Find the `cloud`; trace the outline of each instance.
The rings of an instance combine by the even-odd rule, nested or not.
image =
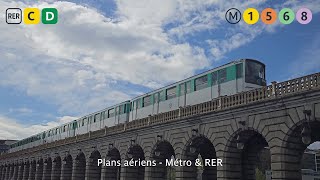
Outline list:
[[[34,112],[33,111],[33,110],[28,108],[22,107],[24,108],[11,108],[9,109],[9,113],[19,113],[26,114]]]
[[[250,6],[260,8],[267,2],[252,0],[242,2],[235,0],[226,1],[218,0],[149,0],[134,1],[115,0],[116,8],[115,15],[111,17],[105,16],[93,7],[80,5],[75,3],[62,1],[13,1],[5,0],[0,2],[0,13],[3,17],[0,21],[0,42],[0,52],[3,56],[1,60],[0,73],[0,86],[13,87],[31,96],[59,107],[58,111],[62,114],[82,115],[131,98],[142,92],[140,86],[145,89],[161,87],[168,83],[177,81],[192,75],[197,71],[212,66],[210,59],[219,60],[225,57],[227,53],[253,41],[256,37],[265,32],[274,32],[276,28],[271,28],[260,24],[256,26],[249,26],[243,23],[234,26],[226,24],[223,14],[231,7],[238,7],[241,11]],[[56,7],[59,12],[59,23],[55,25],[25,25],[9,26],[4,21],[4,10],[8,7],[49,7]],[[197,38],[196,33],[212,32],[212,36],[208,36],[200,44],[209,47],[195,45],[186,40],[189,36]],[[315,0],[307,0],[303,2],[294,1],[286,5],[297,7],[304,3],[310,5],[317,13],[320,9]],[[224,33],[215,35],[215,30]]]
[[[10,139],[17,140],[25,138],[30,136],[44,131],[49,129],[71,121],[77,119],[77,117],[66,116],[62,117],[58,117],[56,121],[51,121],[45,124],[40,125],[36,125],[26,126],[17,122],[15,119],[12,119],[2,115],[0,115],[0,139]]]
[[[26,93],[30,96],[36,97],[59,106],[60,113],[87,113],[128,99],[137,94],[137,90],[130,89],[130,85],[141,85],[148,88],[158,88],[170,82],[176,81],[191,75],[197,70],[206,67],[209,63],[202,48],[185,43],[179,43],[171,42],[167,35],[161,30],[161,20],[166,18],[163,14],[168,13],[166,8],[154,18],[159,19],[158,23],[152,24],[145,19],[132,18],[134,11],[126,10],[124,2],[119,3],[119,19],[111,19],[100,14],[97,10],[72,3],[59,1],[51,4],[44,2],[25,2],[26,4],[19,2],[19,7],[32,6],[41,8],[49,6],[59,9],[59,23],[53,26],[40,24],[32,26],[28,25],[10,26],[0,21],[0,29],[2,33],[0,39],[4,43],[0,45],[0,52],[5,55],[0,65],[1,74],[0,86],[7,86],[14,87]],[[14,6],[12,2],[2,1],[0,5],[2,10],[9,5]]]

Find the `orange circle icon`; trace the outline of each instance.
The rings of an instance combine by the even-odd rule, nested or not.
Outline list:
[[[277,19],[277,13],[274,9],[270,8],[268,8],[264,9],[261,13],[261,19],[263,23],[268,24],[273,24]]]

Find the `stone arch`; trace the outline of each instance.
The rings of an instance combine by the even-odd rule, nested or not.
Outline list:
[[[89,180],[100,179],[101,179],[101,169],[102,165],[98,166],[98,159],[101,159],[101,155],[99,151],[98,150],[94,150],[89,157],[89,160],[87,176]]]
[[[23,180],[27,180],[29,177],[30,168],[30,164],[29,160],[26,159],[23,163],[24,163],[23,172],[22,178]]]
[[[41,158],[39,158],[36,164],[36,169],[35,180],[42,180],[43,176],[43,159]]]
[[[73,159],[71,155],[69,154],[68,154],[63,158],[62,162],[61,179],[62,180],[70,180],[72,178],[73,166]]]
[[[269,145],[266,139],[262,134],[257,131],[253,129],[249,129],[243,130],[240,129],[231,135],[229,139],[225,148],[225,152],[223,158],[226,166],[223,177],[228,178],[235,178],[243,180],[256,180],[256,171],[262,171],[263,175],[266,171],[271,169],[271,158],[270,154]]]
[[[25,165],[23,161],[21,159],[18,164],[18,166],[17,171],[18,169],[17,176],[17,180],[22,180],[23,176],[24,167]]]
[[[52,167],[52,161],[51,157],[47,157],[44,161],[43,170],[43,180],[49,180],[51,179]]]
[[[167,167],[166,164],[166,160],[170,160],[175,158],[175,152],[172,145],[167,141],[158,141],[153,148],[151,155],[151,160],[156,160],[157,163],[156,166],[152,166],[151,169],[151,178],[155,180],[159,180],[174,179],[175,175],[174,167]],[[158,163],[161,162],[160,164]]]
[[[310,121],[308,122],[305,118],[292,126],[286,134],[282,142],[281,147],[281,157],[279,158],[279,162],[274,162],[280,164],[281,164],[281,168],[276,171],[282,172],[281,173],[273,175],[273,178],[289,178],[293,180],[302,180],[302,172],[301,172],[304,153],[308,146],[314,142],[320,141],[320,121]],[[302,138],[304,129],[308,129],[310,138],[307,143],[303,142]]]
[[[35,159],[34,159],[30,161],[29,172],[29,179],[27,180],[34,180],[35,178],[36,171],[37,165],[37,163]]]
[[[61,157],[57,155],[53,160],[52,163],[52,167],[51,180],[60,180],[61,174],[62,163],[61,162]]]
[[[204,166],[204,163],[212,159],[217,159],[216,156],[216,151],[214,146],[212,142],[206,136],[202,135],[196,135],[192,137],[191,137],[185,146],[184,149],[182,156],[182,159],[191,161],[191,166],[184,165],[180,167],[182,171],[179,176],[179,177],[176,178],[185,179],[195,179],[202,178],[202,180],[216,180],[217,178],[217,168],[212,166]],[[202,166],[195,166],[195,161],[199,158],[200,162],[201,162]]]
[[[120,162],[120,165],[121,165],[121,157],[120,153],[118,149],[114,147],[113,147],[109,149],[106,155],[106,160],[110,162],[110,163],[108,166],[104,167],[105,171],[104,174],[105,180],[120,180],[121,167],[122,166],[118,166],[119,165],[118,162]]]
[[[145,168],[146,167],[137,165],[138,166],[128,166],[124,167],[124,171],[122,172],[123,176],[126,179],[135,180],[139,180],[144,179],[145,172]],[[144,152],[140,145],[134,144],[129,147],[126,157],[126,160],[140,161],[145,160]]]
[[[75,166],[72,173],[73,173],[72,178],[74,180],[85,180],[86,170],[86,159],[85,155],[81,150],[76,157],[75,159],[75,163],[74,167]]]

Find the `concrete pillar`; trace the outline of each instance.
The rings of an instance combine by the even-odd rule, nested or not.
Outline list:
[[[43,176],[43,161],[41,160],[39,160],[36,165],[36,167],[35,180],[42,180]]]
[[[52,166],[51,180],[60,180],[61,174],[61,170],[62,172],[61,167],[61,161],[59,157],[59,159],[55,158],[53,161]]]
[[[30,162],[29,171],[29,173],[28,180],[35,180],[36,166],[36,162]]]
[[[22,180],[28,180],[29,176],[29,170],[30,166],[29,162],[25,162],[23,168],[23,173]]]
[[[22,180],[23,174],[24,165],[22,161],[18,166],[18,169],[17,180]]]

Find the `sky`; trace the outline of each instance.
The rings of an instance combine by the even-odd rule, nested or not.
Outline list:
[[[317,0],[294,1],[248,0],[244,1],[234,0],[138,0],[96,0],[66,1],[46,0],[36,1],[24,0],[18,1],[0,0],[0,58],[0,139],[19,139],[72,120],[90,113],[129,99],[154,89],[238,59],[251,58],[259,60],[266,64],[267,82],[285,80],[317,72],[320,68],[319,56],[320,52],[320,43],[319,18],[320,5]],[[243,22],[233,25],[225,21],[225,13],[230,8],[238,8],[241,12],[250,7],[256,8],[259,12],[269,7],[279,10],[286,7],[296,11],[305,6],[313,11],[313,20],[307,25],[301,25],[295,20],[291,25],[283,25],[278,21],[272,25],[265,25],[260,21],[254,25],[249,25]],[[5,21],[5,9],[15,7],[22,8],[31,7],[53,7],[59,10],[59,22],[55,25],[24,25],[8,25]]]

